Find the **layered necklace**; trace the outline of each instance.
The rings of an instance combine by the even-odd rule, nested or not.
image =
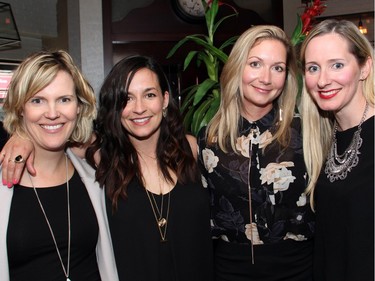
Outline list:
[[[70,273],[70,261],[71,239],[71,222],[70,205],[69,186],[69,182],[68,161],[67,157],[65,154],[66,172],[66,179],[67,199],[67,203],[68,225],[68,243],[67,264],[65,268],[65,266],[62,259],[60,251],[58,247],[56,239],[50,223],[45,211],[38,194],[37,190],[34,185],[31,177],[29,173],[28,174],[30,181],[36,196],[42,212],[45,218],[47,224],[49,228],[51,236],[53,240],[55,247],[57,253],[66,279],[66,281],[71,281],[69,277]]]
[[[145,191],[151,207],[159,232],[160,236],[160,242],[167,242],[166,236],[167,230],[168,222],[170,207],[170,192],[168,192],[167,201],[166,203],[167,207],[165,211],[165,207],[164,196],[162,185],[162,180],[159,168],[158,169],[158,179],[160,194],[161,194],[160,207],[155,197],[153,192],[150,192],[145,186]],[[153,157],[149,155],[145,154],[140,151],[137,151],[138,155],[145,161],[145,165],[149,173],[149,168],[146,162],[142,156],[143,155],[147,156],[157,162],[157,157]]]
[[[349,145],[341,155],[338,154],[337,149],[337,143],[336,134],[338,126],[337,121],[335,121],[333,133],[333,142],[326,161],[325,172],[331,183],[337,180],[344,180],[347,176],[348,172],[350,172],[354,167],[358,165],[359,159],[358,155],[360,154],[359,150],[362,144],[363,140],[360,135],[362,130],[361,126],[365,120],[369,105],[366,101],[366,106],[361,120],[358,126],[356,131],[353,135],[352,139]]]
[[[161,200],[160,209],[156,200],[153,193],[149,191],[145,188],[146,193],[152,209],[153,213],[159,232],[161,238],[160,242],[167,242],[166,236],[168,223],[169,214],[170,206],[170,193],[172,192],[168,192],[167,201],[167,208],[165,211],[164,206],[164,194],[162,188],[160,172],[159,175],[159,187],[161,194]]]

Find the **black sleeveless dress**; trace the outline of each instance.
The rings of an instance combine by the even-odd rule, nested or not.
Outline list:
[[[134,179],[128,187],[128,196],[126,200],[120,199],[117,212],[112,213],[111,201],[107,199],[107,209],[119,278],[124,281],[170,281],[174,280],[185,281],[207,281],[212,280],[212,242],[210,236],[208,191],[199,184],[182,185],[178,183],[170,193],[170,199],[169,214],[166,235],[166,242],[161,242],[161,238],[151,206],[145,189]],[[161,196],[153,194],[156,201],[161,200]],[[167,202],[168,194],[162,199]],[[164,203],[164,210],[167,208]]]
[[[363,142],[359,150],[360,154],[358,165],[352,168],[344,180],[337,180],[331,183],[324,172],[324,165],[316,187],[315,195],[316,209],[316,231],[314,253],[314,281],[374,281],[374,275],[374,116],[363,123],[361,135]],[[336,133],[338,154],[342,154],[349,145],[357,126],[345,131]]]

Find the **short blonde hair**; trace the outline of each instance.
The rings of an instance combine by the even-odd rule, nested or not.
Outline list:
[[[80,110],[77,119],[77,124],[69,140],[70,142],[84,143],[91,139],[93,127],[93,121],[96,116],[96,100],[94,92],[91,86],[83,76],[71,57],[66,51],[60,50],[56,51],[42,51],[32,54],[23,61],[16,70],[11,80],[3,108],[5,113],[4,122],[4,127],[9,134],[18,134],[21,136],[27,136],[23,124],[23,118],[22,114],[24,106],[28,100],[52,82],[59,71],[64,71],[72,77],[74,84]]]

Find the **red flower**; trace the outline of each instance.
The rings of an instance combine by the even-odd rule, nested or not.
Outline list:
[[[236,14],[238,13],[236,9],[236,8],[229,4],[222,1],[218,1],[218,7],[222,6],[223,5],[229,6]],[[211,5],[213,2],[213,0],[208,0],[207,3],[207,7],[211,7]]]
[[[301,16],[302,24],[303,24],[302,33],[304,34],[310,30],[311,28],[311,24],[313,20],[316,16],[318,16],[324,12],[327,6],[321,2],[326,0],[311,0],[310,3],[306,3],[306,6],[304,12]]]

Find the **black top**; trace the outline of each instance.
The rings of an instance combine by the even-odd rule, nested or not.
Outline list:
[[[8,139],[8,137],[9,137],[7,132],[6,131],[3,126],[3,122],[0,121],[0,151],[6,143]]]
[[[306,187],[306,174],[302,150],[302,139],[300,129],[300,118],[294,118],[290,131],[291,135],[291,143],[284,151],[276,142],[269,144],[269,140],[273,134],[276,115],[275,109],[259,120],[252,123],[244,118],[240,119],[237,146],[240,150],[240,155],[231,150],[227,153],[223,152],[216,144],[207,148],[204,129],[199,133],[200,163],[201,169],[210,191],[212,208],[212,235],[230,243],[237,256],[227,256],[228,263],[233,261],[232,278],[242,270],[246,276],[244,280],[279,280],[283,275],[286,280],[310,280],[305,278],[312,266],[312,245],[311,240],[314,230],[314,217],[309,204],[309,198],[303,194]],[[254,260],[255,264],[251,265],[250,246],[251,242],[249,197],[251,198],[251,207],[253,227]],[[235,259],[250,259],[243,263],[233,263]],[[249,184],[252,192],[249,196]],[[239,250],[240,245],[245,246]]]
[[[212,243],[210,237],[208,191],[199,184],[182,185],[178,183],[170,193],[170,200],[169,215],[166,234],[167,242],[160,242],[161,238],[151,206],[145,190],[135,179],[128,187],[128,196],[126,200],[120,199],[117,212],[111,215],[112,211],[111,203],[107,199],[107,210],[119,277],[122,281],[169,281],[173,280],[184,281],[212,281]],[[154,195],[156,200],[160,201],[161,195]],[[168,194],[162,199],[167,202]],[[164,203],[163,211],[168,207]]]
[[[374,116],[363,123],[361,135],[363,142],[359,150],[359,164],[349,172],[344,180],[337,180],[332,183],[328,180],[323,168],[317,184],[315,197],[316,203],[316,237],[314,261],[314,275],[316,281],[374,281],[374,275]],[[357,127],[336,133],[338,154],[342,154],[348,146]]]
[[[33,188],[15,185],[12,201],[7,234],[7,246],[11,281],[28,281],[32,280],[61,281],[66,280],[50,231],[35,194]],[[99,229],[95,213],[86,189],[76,171],[70,181],[71,239],[70,280],[100,281],[100,277],[96,259],[96,247]],[[67,195],[66,184],[54,187],[37,188],[38,194],[49,220],[59,248],[64,265],[66,268],[67,260],[68,230],[67,213]]]

